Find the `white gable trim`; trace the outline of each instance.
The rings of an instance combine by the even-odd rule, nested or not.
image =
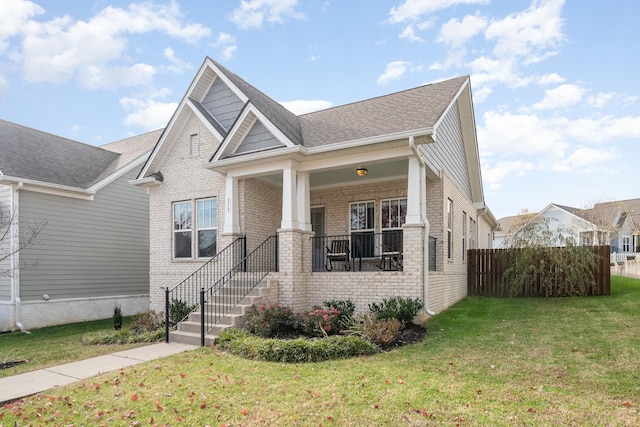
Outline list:
[[[94,200],[95,191],[68,186],[21,178],[2,175],[4,176],[0,176],[0,184],[11,186],[13,184],[19,185],[18,184],[22,183],[22,191],[30,191],[53,195],[80,199],[87,200]]]
[[[224,139],[224,136],[217,131],[215,127],[211,125],[210,121],[202,115],[201,111],[196,107],[190,99],[187,99],[186,103],[190,108],[193,112],[209,131],[220,141]],[[214,117],[213,119],[217,121],[219,125],[219,123]],[[221,124],[220,127],[224,128]]]
[[[132,170],[133,169],[142,165],[151,152],[149,151],[135,159],[135,160],[122,167],[101,180],[92,186],[88,188],[88,191],[92,191],[96,193],[101,189],[108,185]]]

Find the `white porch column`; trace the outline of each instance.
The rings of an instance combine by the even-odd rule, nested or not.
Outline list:
[[[238,178],[233,176],[226,176],[226,191],[224,232],[226,234],[240,234],[239,215],[238,183]]]
[[[299,229],[298,216],[297,187],[297,173],[292,164],[283,169],[282,209],[282,215],[281,228],[285,230]]]
[[[298,172],[297,179],[297,196],[298,220],[300,228],[304,231],[311,232],[310,213],[310,197],[309,176],[309,172]]]
[[[407,207],[406,224],[422,224],[421,209],[423,194],[423,186],[427,184],[422,182],[421,166],[417,158],[411,157],[408,161],[408,178],[407,201]]]

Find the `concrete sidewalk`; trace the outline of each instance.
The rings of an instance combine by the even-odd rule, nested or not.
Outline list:
[[[150,345],[84,360],[8,377],[0,378],[0,403],[11,401],[83,379],[89,378],[96,375],[187,351],[198,348],[197,346],[175,343],[158,343]]]

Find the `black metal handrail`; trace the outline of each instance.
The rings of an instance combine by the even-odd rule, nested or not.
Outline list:
[[[238,260],[246,259],[247,248],[246,235],[235,240],[182,281],[174,287],[165,289],[165,340],[169,343],[169,332],[170,328],[186,318],[189,314],[200,306],[200,290],[209,286],[232,273],[237,272]]]
[[[205,346],[205,335],[260,283],[269,272],[278,271],[278,243],[277,234],[268,238],[231,268],[228,273],[222,276],[208,288],[202,288],[200,292],[201,328],[201,345]]]

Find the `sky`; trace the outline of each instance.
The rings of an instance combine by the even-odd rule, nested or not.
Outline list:
[[[552,203],[581,208],[605,201],[640,198],[640,87],[635,76],[640,70],[640,55],[638,50],[640,2],[629,0],[594,1],[574,0],[220,0],[212,1],[162,0],[0,0],[0,118],[96,146],[164,127],[208,55],[297,114],[379,96],[462,75],[470,75],[485,201],[497,219],[524,211],[537,212]]]

